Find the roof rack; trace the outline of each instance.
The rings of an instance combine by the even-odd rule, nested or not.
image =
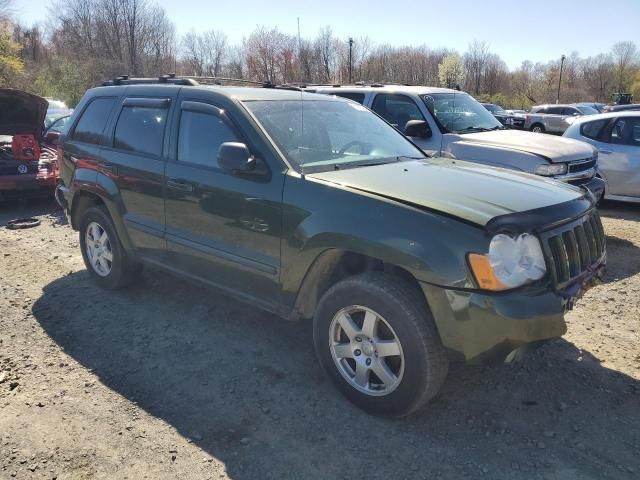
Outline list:
[[[140,84],[167,84],[193,86],[202,85],[222,85],[223,83],[236,83],[252,85],[257,87],[283,89],[300,91],[302,89],[297,86],[286,84],[275,84],[270,81],[257,81],[225,77],[205,76],[178,76],[174,73],[168,73],[155,78],[130,78],[129,75],[122,75],[112,80],[104,81],[101,86],[133,85]]]

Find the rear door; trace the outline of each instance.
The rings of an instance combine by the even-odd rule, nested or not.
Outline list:
[[[547,113],[544,117],[544,121],[546,129],[551,132],[564,132],[568,125],[564,120],[563,107],[553,106],[547,108]]]
[[[217,162],[218,149],[223,142],[239,142],[247,144],[254,155],[257,151],[223,105],[215,104],[205,92],[183,90],[175,113],[174,134],[172,140],[172,159],[166,164],[166,235],[169,259],[173,268],[208,281],[224,289],[239,292],[267,303],[276,303],[279,294],[280,242],[281,237],[283,172],[266,171],[264,175],[248,176],[236,175],[221,169]]]
[[[108,122],[118,102],[118,96],[96,96],[88,100],[86,104],[80,106],[80,114],[65,136],[63,145],[60,169],[63,183],[70,187],[73,179],[80,181],[95,182],[95,168],[102,160],[102,152],[103,146],[106,142],[106,131]]]
[[[170,111],[177,95],[177,89],[162,89],[155,95],[133,95],[124,97],[110,129],[111,133],[108,143],[104,148],[104,156],[108,160],[98,168],[116,183],[120,196],[123,219],[132,243],[144,256],[162,256],[166,250],[166,244],[164,239],[165,221],[164,214],[164,158],[167,147],[164,142],[166,126]]]

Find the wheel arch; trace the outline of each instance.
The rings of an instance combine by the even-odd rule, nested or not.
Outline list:
[[[424,303],[425,307],[429,308],[427,300],[415,276],[404,268],[393,263],[352,250],[337,248],[330,248],[320,253],[308,269],[303,279],[297,294],[291,316],[295,320],[312,318],[316,308],[323,294],[332,286],[343,279],[366,272],[373,271],[384,272],[395,276],[405,282],[410,286]]]

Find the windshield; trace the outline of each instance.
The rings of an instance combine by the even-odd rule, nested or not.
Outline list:
[[[48,100],[48,108],[51,109],[68,109],[67,105],[63,102],[58,100]]]
[[[462,133],[477,131],[495,130],[503,128],[498,120],[484,107],[472,97],[464,93],[447,93],[443,94],[432,94],[421,97],[429,109],[445,129],[451,132]]]
[[[316,100],[308,101],[288,100],[280,101],[246,101],[245,105],[256,117],[289,161],[302,167],[305,171],[335,169],[369,165],[374,165],[413,158],[425,158],[424,153],[414,146],[400,133],[366,108],[353,102]]]
[[[584,115],[589,115],[598,114],[599,112],[594,108],[589,106],[579,105],[575,107]]]
[[[501,106],[492,104],[484,104],[483,106],[489,111],[493,113],[506,113],[504,109]]]

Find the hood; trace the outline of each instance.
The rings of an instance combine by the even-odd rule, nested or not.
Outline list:
[[[36,138],[40,138],[44,127],[44,122],[48,104],[47,100],[41,97],[23,91],[11,89],[0,89],[0,135],[32,134]]]
[[[502,215],[526,211],[566,202],[582,197],[584,193],[578,188],[534,175],[467,162],[442,158],[410,161],[310,174],[307,177],[335,183],[414,205],[445,213],[484,227],[492,218]]]
[[[453,141],[468,144],[474,144],[504,148],[527,152],[543,157],[553,163],[577,161],[592,157],[595,152],[594,148],[583,142],[576,140],[555,136],[515,130],[497,130],[495,131],[473,133],[458,135],[458,139]]]

